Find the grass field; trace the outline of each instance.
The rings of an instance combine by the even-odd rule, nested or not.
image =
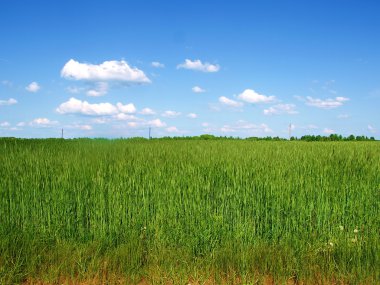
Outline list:
[[[380,142],[253,142],[241,140],[88,140],[30,140],[0,139],[0,284],[29,283],[57,284],[84,281],[134,284],[142,280],[146,283],[161,284],[185,284],[192,281],[202,283],[259,283],[269,279],[278,284],[304,282],[309,284],[335,282],[374,284],[380,280]]]

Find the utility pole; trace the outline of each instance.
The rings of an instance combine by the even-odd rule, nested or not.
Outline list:
[[[61,139],[63,139],[63,137],[64,131],[62,127],[61,134]]]
[[[151,139],[151,127],[149,127],[149,139]]]
[[[289,140],[291,140],[291,133],[292,125],[290,122],[289,127],[289,131],[288,129],[289,133]]]

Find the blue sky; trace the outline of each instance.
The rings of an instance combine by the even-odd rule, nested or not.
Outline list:
[[[116,137],[147,136],[151,126],[153,136],[173,136],[209,134],[232,136],[274,136],[287,137],[290,123],[293,135],[317,134],[326,135],[330,133],[364,135],[380,138],[380,1],[267,1],[33,1],[3,0],[0,5],[0,136],[31,137],[60,137],[62,127],[66,137]]]

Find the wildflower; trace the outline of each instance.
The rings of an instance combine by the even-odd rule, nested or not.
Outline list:
[[[356,228],[354,230],[355,235],[356,234],[360,231]]]
[[[332,248],[334,246],[333,242],[329,242],[329,244]]]
[[[344,229],[345,228],[341,225],[340,224],[339,228],[342,232]]]

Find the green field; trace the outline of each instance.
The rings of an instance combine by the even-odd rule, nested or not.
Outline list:
[[[380,142],[314,142],[284,141],[276,142],[232,140],[34,140],[0,139],[0,284],[42,281],[56,285],[59,280],[96,280],[101,282],[134,284],[143,278],[147,283],[184,284],[189,281],[221,283],[259,283],[269,276],[278,284],[299,280],[312,284],[339,281],[352,284],[375,284],[380,278],[380,213]]]

